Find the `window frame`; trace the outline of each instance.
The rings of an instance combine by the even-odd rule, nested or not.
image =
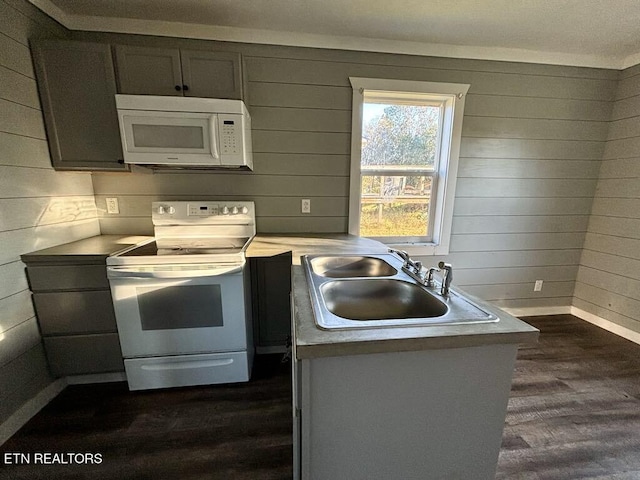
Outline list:
[[[444,101],[444,107],[441,137],[440,157],[437,162],[437,172],[431,198],[435,201],[435,205],[431,204],[430,209],[435,209],[431,238],[429,242],[416,241],[416,237],[377,237],[380,241],[389,238],[389,247],[403,249],[414,255],[443,255],[449,253],[451,230],[460,148],[465,99],[470,85],[449,83],[349,77],[353,91],[352,104],[352,128],[349,208],[349,234],[359,235],[360,227],[362,170],[361,160],[363,106],[365,102],[365,92],[385,92],[400,97],[404,94],[409,97],[413,94],[430,95],[438,101]],[[397,241],[402,238],[406,241]]]

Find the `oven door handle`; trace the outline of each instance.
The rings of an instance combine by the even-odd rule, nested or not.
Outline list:
[[[238,273],[242,271],[242,265],[228,265],[226,266],[211,266],[211,268],[202,269],[168,270],[140,271],[134,268],[124,267],[107,267],[108,278],[156,278],[160,279],[167,278],[181,278],[210,277]]]

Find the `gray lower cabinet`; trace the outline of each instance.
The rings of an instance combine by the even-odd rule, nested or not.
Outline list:
[[[123,158],[115,102],[116,84],[110,45],[106,44],[55,40],[33,40],[31,48],[53,166],[60,170],[127,170],[122,162]]]
[[[122,372],[124,368],[104,259],[92,264],[59,261],[39,263],[23,256],[23,260],[27,265],[27,273],[33,296],[33,300],[49,364],[53,375],[60,376],[114,372]]]
[[[250,259],[250,264],[252,284],[252,306],[254,326],[254,341],[259,354],[261,350],[266,353],[270,350],[284,350],[290,336],[291,328],[291,313],[290,300],[292,253],[288,252],[271,257],[256,257]]]
[[[108,334],[80,335],[53,337],[43,337],[45,349],[52,374],[58,376],[118,372],[125,371],[117,332]]]
[[[161,48],[141,46],[117,45],[115,48],[119,93],[128,94],[181,96],[210,98],[243,99],[241,57],[239,53]]]

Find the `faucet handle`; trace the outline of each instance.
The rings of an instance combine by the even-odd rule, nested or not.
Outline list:
[[[434,286],[434,282],[433,277],[434,272],[440,271],[438,268],[434,267],[430,267],[425,274],[425,285],[429,287],[433,287]]]

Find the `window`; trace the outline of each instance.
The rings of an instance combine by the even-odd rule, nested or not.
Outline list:
[[[448,254],[464,103],[469,85],[412,81],[352,78],[353,98],[350,208],[349,213],[349,232],[356,235],[370,237],[417,254]]]

